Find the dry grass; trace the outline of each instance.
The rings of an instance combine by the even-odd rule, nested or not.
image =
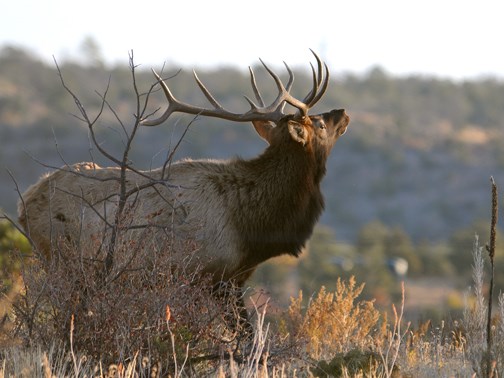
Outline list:
[[[306,345],[306,352],[312,358],[317,360],[329,358],[337,353],[345,353],[354,349],[363,349],[372,342],[375,329],[380,315],[371,301],[356,302],[365,285],[357,285],[355,278],[351,277],[348,283],[338,279],[335,293],[327,292],[325,286],[321,288],[316,297],[310,300],[305,312],[303,312],[303,295],[301,291],[297,298],[292,298],[288,313],[288,318],[287,322],[290,335],[298,341],[303,341]]]
[[[59,342],[47,345],[32,341],[30,346],[3,346],[0,362],[0,376],[73,376],[124,377],[171,376],[272,377],[332,376],[351,377],[459,377],[483,376],[482,353],[475,345],[484,335],[474,319],[475,312],[482,311],[477,298],[473,307],[468,307],[463,320],[449,325],[442,323],[438,328],[426,323],[412,330],[402,317],[402,303],[392,313],[389,321],[385,312],[379,313],[371,302],[359,301],[357,297],[362,287],[352,279],[348,282],[339,281],[337,290],[330,294],[323,289],[303,308],[300,297],[294,298],[290,307],[277,321],[266,323],[266,307],[255,309],[255,329],[253,337],[242,350],[237,351],[230,345],[216,342],[203,348],[194,339],[188,343],[187,328],[175,323],[175,307],[171,306],[167,317],[166,308],[161,311],[160,321],[165,327],[156,328],[159,337],[165,336],[164,355],[159,353],[157,359],[152,358],[158,345],[152,344],[107,362],[84,351],[78,335],[68,330],[67,343]],[[495,319],[494,358],[494,377],[500,376],[502,365],[503,327],[499,319]],[[137,344],[132,340],[123,339],[121,350],[132,350]],[[205,349],[207,359],[196,352]],[[500,303],[499,311],[504,313],[504,303]]]

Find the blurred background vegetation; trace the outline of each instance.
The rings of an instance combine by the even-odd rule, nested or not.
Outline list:
[[[332,291],[338,277],[347,278],[352,275],[366,284],[363,294],[383,306],[397,298],[401,280],[406,280],[407,309],[415,316],[439,316],[462,307],[462,293],[471,284],[472,244],[476,233],[484,244],[488,238],[490,206],[490,175],[494,176],[498,185],[504,176],[504,83],[494,77],[461,82],[422,76],[393,77],[378,66],[363,75],[334,73],[329,91],[317,109],[346,108],[352,119],[349,131],[336,145],[331,155],[323,189],[326,199],[326,210],[305,252],[299,261],[283,257],[266,264],[255,273],[251,287],[264,287],[282,307],[301,288],[307,297],[325,284]],[[91,146],[86,128],[71,113],[76,112],[74,101],[63,89],[55,66],[44,63],[30,52],[17,47],[5,46],[0,51],[0,208],[15,219],[18,186],[22,192],[50,167],[92,159],[100,164],[109,165]],[[78,96],[90,115],[98,114],[100,99],[96,92],[105,92],[110,79],[107,99],[124,123],[132,122],[135,108],[131,74],[127,64],[107,68],[102,62],[99,47],[92,40],[83,42],[81,61],[58,61],[67,84]],[[191,125],[176,154],[176,158],[230,158],[237,155],[247,158],[257,155],[265,146],[250,126],[199,118]],[[176,115],[163,126],[141,129],[130,157],[137,167],[144,169],[160,166],[192,118]],[[225,68],[198,71],[200,77],[224,106],[237,111],[247,110],[242,94],[252,95],[246,69]],[[8,272],[17,269],[12,264],[12,250],[26,252],[29,248],[12,225],[5,221],[0,224],[0,266],[5,285],[10,281]],[[120,151],[123,146],[118,123],[113,114],[106,111],[97,124],[101,144],[111,151]],[[172,90],[181,100],[196,104],[205,104],[188,68],[169,81]],[[303,96],[310,83],[309,70],[305,67],[295,71],[294,95]],[[275,88],[260,67],[256,67],[259,84],[268,99],[275,95]],[[154,81],[148,67],[138,66],[137,82],[145,92]],[[496,287],[504,288],[504,254],[501,248],[497,252]],[[165,66],[164,77],[175,75],[180,67]],[[156,94],[151,108],[163,107],[163,97]]]

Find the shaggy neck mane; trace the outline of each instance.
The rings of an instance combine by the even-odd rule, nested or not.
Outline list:
[[[233,211],[233,222],[236,226],[246,252],[243,258],[244,265],[249,269],[253,269],[256,265],[268,258],[284,254],[298,256],[311,234],[324,206],[323,199],[319,185],[324,173],[325,156],[321,162],[312,150],[303,148],[300,144],[288,143],[280,147],[270,146],[258,158],[247,161],[239,160],[235,162],[242,173],[239,177],[233,177],[229,183],[238,205]]]

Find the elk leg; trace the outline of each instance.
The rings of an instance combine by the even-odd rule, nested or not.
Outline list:
[[[223,302],[226,307],[224,317],[225,322],[229,328],[237,337],[239,339],[247,338],[253,334],[253,327],[249,319],[244,300],[244,296],[242,288],[237,286],[235,282],[230,281],[228,282],[220,282],[215,285],[213,293],[217,298]]]

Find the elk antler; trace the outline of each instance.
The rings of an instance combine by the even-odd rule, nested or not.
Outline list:
[[[278,94],[276,98],[270,105],[266,106],[256,84],[255,76],[252,69],[249,67],[252,88],[257,101],[260,105],[256,105],[249,97],[244,96],[251,108],[246,113],[236,113],[226,110],[212,95],[198,77],[195,71],[192,71],[196,82],[207,99],[214,108],[203,108],[187,104],[176,99],[163,79],[153,70],[152,71],[163,90],[168,102],[168,107],[161,117],[153,120],[144,119],[140,123],[145,126],[155,126],[160,124],[167,120],[172,113],[179,112],[196,115],[201,115],[214,117],[238,122],[259,121],[272,121],[277,122],[284,116],[283,109],[287,103],[298,109],[297,115],[303,117],[307,116],[308,111],[321,99],[327,88],[329,80],[329,71],[327,65],[320,60],[316,53],[311,50],[317,61],[317,72],[311,63],[313,79],[313,84],[312,88],[308,94],[302,101],[293,97],[290,93],[294,79],[294,75],[288,65],[284,62],[289,75],[287,86],[284,86],[278,75],[276,74],[260,59],[261,63],[275,82],[278,90]]]

